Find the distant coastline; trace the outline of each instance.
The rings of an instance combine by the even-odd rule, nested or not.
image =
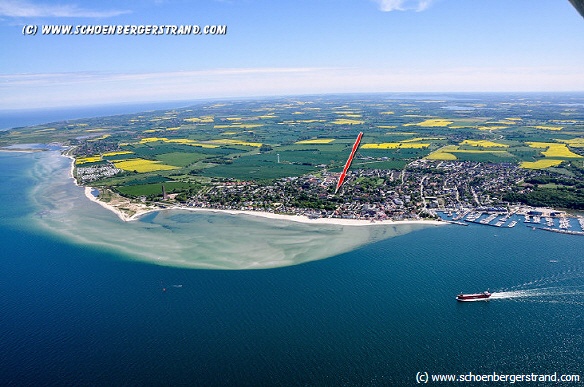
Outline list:
[[[182,105],[186,106],[195,104],[201,101],[173,101],[171,102],[156,102],[134,103],[103,105],[78,106],[50,108],[20,109],[0,110],[0,131],[9,130],[14,128],[45,124],[56,122],[67,121],[96,117],[118,115],[133,114],[138,112],[172,108]]]

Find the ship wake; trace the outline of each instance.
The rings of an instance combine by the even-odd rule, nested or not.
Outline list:
[[[584,285],[578,286],[571,286],[551,287],[505,291],[493,292],[490,298],[492,300],[508,300],[528,302],[553,303],[566,303],[578,305],[584,305]]]

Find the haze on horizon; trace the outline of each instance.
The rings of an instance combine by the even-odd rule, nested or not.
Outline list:
[[[537,0],[497,0],[470,2],[463,0],[309,0],[272,2],[267,0],[232,1],[206,0],[189,5],[175,0],[117,1],[108,0],[90,5],[73,0],[1,0],[0,5],[0,44],[3,48],[3,60],[0,64],[0,105],[4,109],[17,109],[240,97],[335,93],[402,92],[461,92],[584,91],[584,62],[583,19],[572,6],[577,1]],[[185,25],[227,25],[227,35],[151,36],[110,35],[104,36],[77,35],[73,36],[23,35],[24,25],[156,25]]]

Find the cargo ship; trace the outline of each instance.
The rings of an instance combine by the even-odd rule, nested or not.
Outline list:
[[[487,290],[488,291],[482,292],[484,293],[469,294],[465,294],[461,293],[456,297],[457,301],[465,302],[472,301],[488,301],[492,294]]]

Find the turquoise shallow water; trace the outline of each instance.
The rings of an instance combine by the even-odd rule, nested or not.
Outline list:
[[[30,220],[39,227],[56,235],[81,244],[95,246],[125,254],[130,258],[171,266],[194,268],[219,269],[260,269],[287,266],[334,256],[371,242],[410,232],[427,226],[402,224],[397,226],[391,225],[377,225],[370,227],[306,224],[245,215],[213,214],[180,210],[167,210],[146,215],[138,221],[126,222],[119,220],[115,214],[88,200],[83,193],[83,188],[75,186],[69,176],[70,160],[60,156],[58,152],[46,152],[34,156],[38,160],[30,171],[34,184],[29,196],[37,208]]]
[[[526,227],[503,229],[476,225],[427,228],[365,245],[353,251],[297,265],[264,270],[198,270],[152,264],[117,251],[115,246],[84,243],[83,239],[70,240],[37,224],[36,219],[47,219],[52,212],[39,213],[39,202],[30,199],[38,189],[41,154],[0,153],[0,236],[3,248],[0,257],[0,350],[0,381],[5,385],[85,385],[405,385],[414,384],[416,372],[443,373],[557,373],[583,374],[584,348],[584,238],[532,230]],[[474,292],[489,288],[500,296],[487,303],[457,303],[453,298],[459,291]],[[166,230],[165,221],[146,218],[141,226]],[[116,221],[115,215],[100,211],[104,218],[95,222]],[[67,219],[55,208],[53,221]],[[194,221],[174,214],[172,222]],[[222,222],[211,216],[200,221]]]

